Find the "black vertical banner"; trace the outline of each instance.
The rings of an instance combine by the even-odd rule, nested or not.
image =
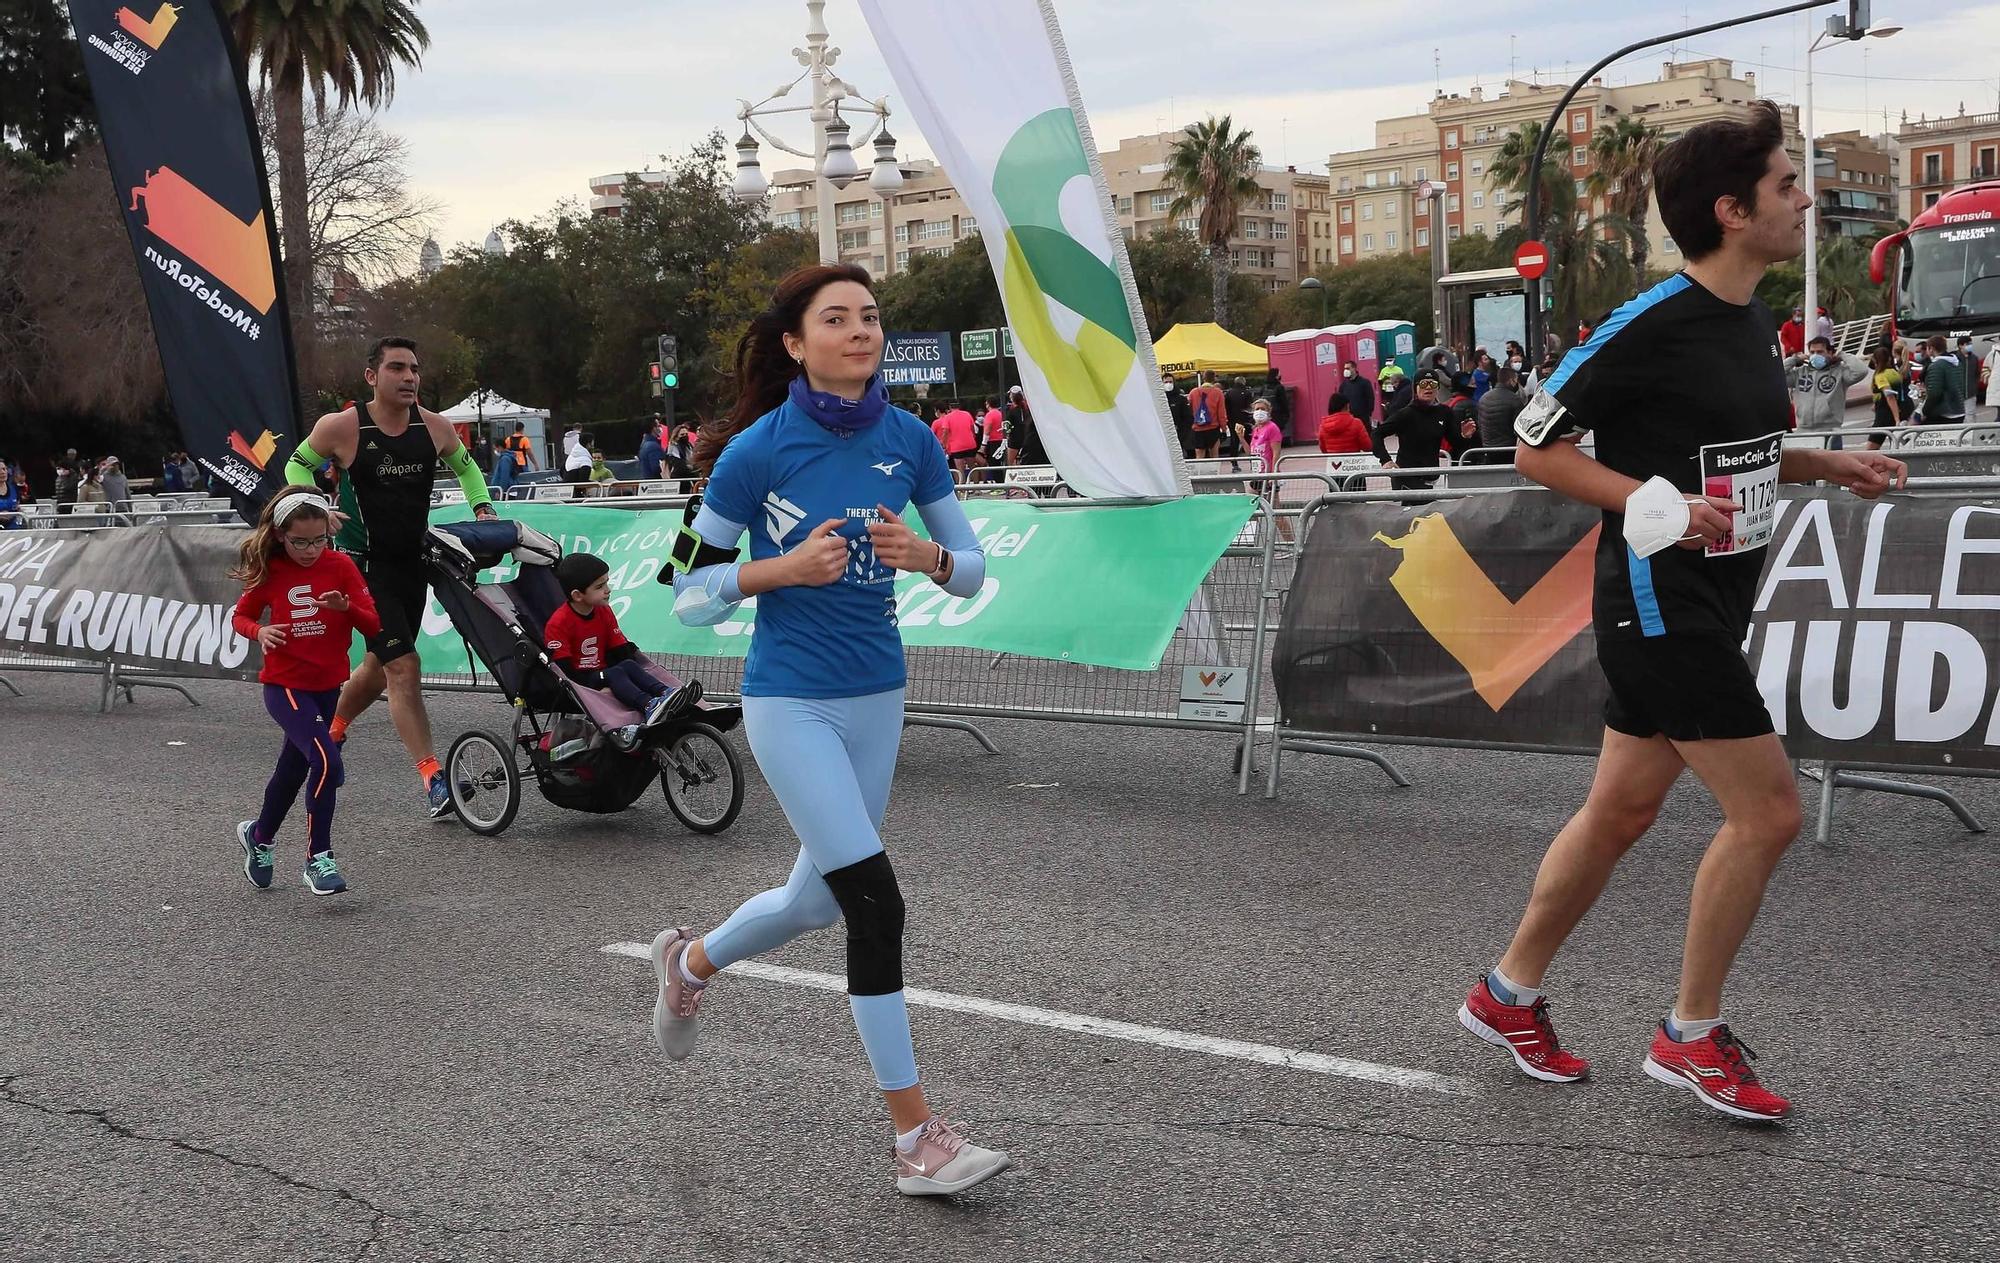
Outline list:
[[[69,11],[92,87],[112,178],[137,260],[175,414],[189,452],[242,505],[258,505],[282,479],[282,459],[297,442],[295,373],[269,188],[249,97],[243,59],[225,28],[217,0],[69,0]]]

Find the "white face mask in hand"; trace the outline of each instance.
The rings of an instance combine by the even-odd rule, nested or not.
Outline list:
[[[1689,507],[1683,493],[1661,476],[1653,476],[1628,498],[1624,510],[1623,534],[1634,554],[1642,560],[1687,538],[1690,519]]]

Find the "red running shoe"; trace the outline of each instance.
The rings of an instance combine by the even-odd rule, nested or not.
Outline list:
[[[1768,1122],[1786,1119],[1792,1110],[1788,1101],[1764,1088],[1749,1063],[1756,1055],[1723,1025],[1698,1039],[1684,1043],[1671,1040],[1662,1021],[1643,1066],[1645,1073],[1659,1082],[1691,1089],[1709,1107],[1742,1120]]]
[[[1492,993],[1484,977],[1472,989],[1457,1016],[1466,1029],[1487,1042],[1507,1049],[1523,1073],[1547,1082],[1572,1082],[1585,1078],[1590,1070],[1588,1061],[1562,1049],[1548,1014],[1546,998],[1538,998],[1532,1006],[1502,1004]]]

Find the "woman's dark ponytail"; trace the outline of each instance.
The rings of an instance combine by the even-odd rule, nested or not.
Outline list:
[[[736,400],[727,417],[704,424],[698,433],[692,462],[700,471],[710,472],[728,441],[784,402],[792,380],[803,370],[785,349],[784,334],[801,335],[807,310],[820,290],[833,283],[852,282],[872,290],[872,279],[866,270],[855,264],[818,264],[796,269],[780,280],[768,309],[754,317],[737,345],[735,356]]]

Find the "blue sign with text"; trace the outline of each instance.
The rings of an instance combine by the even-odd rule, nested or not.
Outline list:
[[[886,334],[880,373],[887,386],[956,385],[956,376],[951,344],[952,335],[947,332],[920,332]]]

